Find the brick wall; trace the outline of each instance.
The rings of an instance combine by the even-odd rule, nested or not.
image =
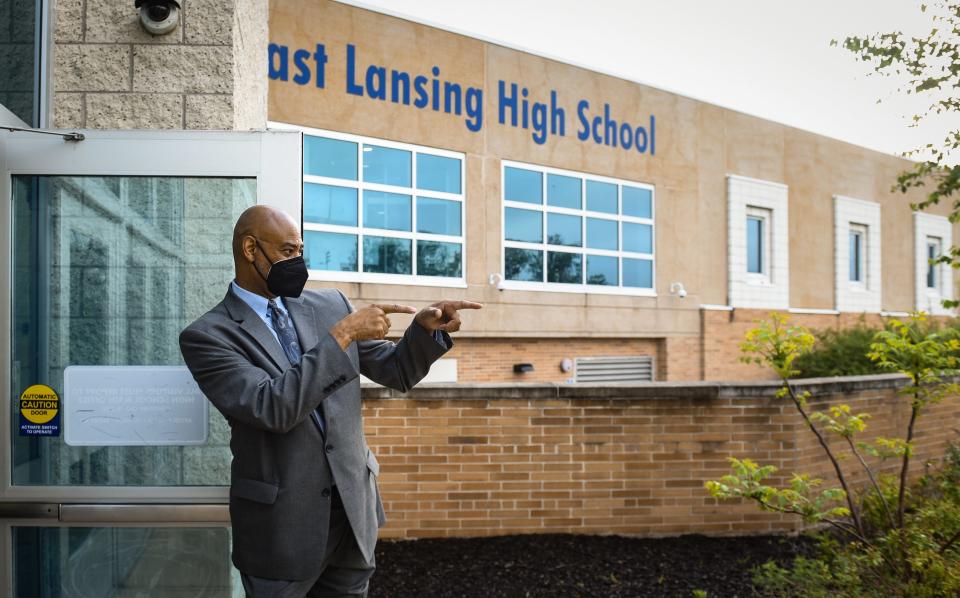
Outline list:
[[[574,376],[573,372],[563,372],[559,366],[564,358],[604,356],[653,356],[658,370],[656,379],[664,379],[665,372],[661,369],[661,339],[591,339],[587,338],[497,339],[458,337],[455,341],[455,347],[443,357],[457,359],[458,382],[550,382],[563,383]],[[513,365],[518,363],[531,363],[535,370],[526,374],[514,374]]]
[[[560,532],[635,534],[653,536],[689,533],[734,534],[794,531],[801,526],[795,518],[760,512],[751,504],[719,504],[707,496],[702,483],[728,473],[727,456],[749,457],[781,467],[782,481],[793,471],[823,470],[824,462],[813,438],[787,402],[774,398],[776,383],[756,382],[736,384],[708,383],[591,386],[555,385],[466,385],[419,388],[404,397],[382,388],[364,388],[365,437],[381,463],[379,484],[388,519],[380,537],[403,538]],[[842,399],[874,414],[870,432],[890,435],[904,430],[907,402],[895,393],[904,380],[896,375],[808,381],[815,406],[822,407]],[[930,409],[919,422],[914,474],[920,473],[924,460],[939,458],[960,424],[960,402],[955,397]]]

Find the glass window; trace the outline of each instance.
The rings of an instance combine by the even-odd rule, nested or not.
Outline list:
[[[851,229],[849,232],[849,281],[854,282],[863,282],[862,260],[863,246],[863,235],[861,231]]]
[[[581,254],[563,252],[556,252],[550,251],[548,254],[548,262],[547,281],[557,283],[570,283],[579,284],[583,283],[581,270],[582,256]]]
[[[570,292],[569,286],[562,289],[556,285],[581,285],[576,290],[589,293],[615,293],[625,290],[630,294],[648,294],[653,288],[654,223],[654,189],[625,181],[600,180],[585,174],[529,165],[516,165],[503,163],[504,187],[502,199],[505,203],[503,233],[505,287],[511,289],[510,281],[542,282],[542,289]],[[545,181],[546,201],[541,201],[540,187]],[[506,202],[522,201],[532,205],[519,207]],[[530,285],[516,285],[512,288],[531,288]]]
[[[582,209],[581,194],[581,179],[573,177],[550,173],[547,177],[547,203],[553,206],[576,209]]]
[[[50,527],[12,526],[13,597],[116,597],[145,596],[169,598],[176,596],[201,596],[205,598],[231,598],[240,584],[230,560],[231,532],[230,527]],[[157,462],[157,468],[167,464]]]
[[[505,250],[505,277],[507,280],[543,282],[543,251],[508,247]]]
[[[256,179],[169,177],[49,177],[16,176],[12,178],[11,275],[11,374],[7,391],[16,398],[31,384],[47,384],[66,402],[72,400],[64,391],[64,370],[71,365],[141,366],[183,366],[177,338],[181,330],[223,298],[233,277],[232,236],[235,219],[256,201]],[[137,486],[219,486],[229,484],[230,471],[229,426],[216,409],[209,409],[207,444],[192,446],[68,446],[61,437],[11,436],[13,485]]]
[[[587,206],[587,210],[614,214],[618,214],[617,185],[611,183],[588,180],[586,184]]]
[[[422,275],[444,277],[462,277],[462,266],[461,245],[457,243],[451,243],[419,240],[417,244],[417,274]]]
[[[518,209],[514,208],[505,208],[505,235],[508,240],[524,242],[539,243],[543,243],[543,232],[542,213],[538,211]]]
[[[547,226],[548,232],[547,243],[554,245],[582,246],[582,218],[565,214],[551,213],[547,214],[548,222]]]
[[[356,271],[358,264],[358,252],[357,235],[306,230],[303,235],[304,243],[304,258],[308,269],[332,271]]]
[[[619,263],[617,257],[594,255],[587,255],[587,284],[617,286],[619,277],[618,272]]]
[[[372,145],[364,144],[363,149],[363,178],[365,182],[411,187],[411,152],[403,150]]]
[[[417,228],[418,232],[456,236],[461,236],[461,202],[457,201],[417,197]]]
[[[363,242],[363,267],[365,272],[393,274],[412,274],[411,240],[407,239],[385,237],[365,236]]]
[[[641,218],[652,218],[652,193],[650,189],[626,186],[622,186],[622,205],[623,215]]]
[[[623,222],[623,249],[626,251],[651,254],[653,251],[652,226],[645,224],[640,224],[628,222]]]
[[[645,259],[635,259],[623,258],[623,283],[626,287],[649,288],[653,288],[653,261]]]
[[[378,191],[367,190],[363,191],[363,221],[365,227],[383,229],[403,231],[410,231],[412,227],[411,202],[412,196]]]
[[[323,278],[322,271],[343,273],[325,275],[330,280],[364,282],[369,280],[407,285],[418,281],[413,276],[463,279],[465,254],[464,229],[463,160],[451,155],[437,155],[436,150],[403,144],[399,147],[388,147],[374,140],[329,133],[330,137],[306,135],[312,150],[305,153],[303,210],[305,253],[313,278]],[[328,176],[321,185],[311,175]],[[438,286],[450,286],[454,282],[437,280]],[[352,155],[352,169],[343,166]],[[371,277],[367,273],[391,275]],[[436,234],[445,238],[428,238]],[[363,176],[357,177],[358,166]]]
[[[43,55],[40,62],[47,61],[46,52],[40,41],[37,24],[40,16],[41,3],[34,0],[0,0],[0,103],[29,126],[39,126],[39,94],[40,68],[35,56],[38,51]]]
[[[618,238],[618,224],[616,220],[611,220],[595,218],[587,218],[587,248],[610,250],[617,250],[619,245]]]
[[[927,274],[927,288],[932,289],[939,289],[938,274],[938,264],[932,263],[928,260],[935,260],[940,256],[940,238],[928,237],[927,246],[927,255],[928,261]]]
[[[542,204],[543,182],[542,173],[529,170],[511,167],[504,167],[504,196],[505,200],[538,204]]]
[[[303,217],[306,222],[347,226],[357,226],[357,192],[356,188],[306,183],[304,187],[303,206]]]
[[[353,142],[312,136],[304,136],[304,174],[351,180],[357,180],[357,144]]]
[[[417,188],[420,189],[459,194],[461,190],[461,161],[455,158],[417,153]]]
[[[761,217],[747,216],[747,271],[750,273],[763,274],[765,267],[764,259],[765,243],[765,235],[764,231],[765,220]]]

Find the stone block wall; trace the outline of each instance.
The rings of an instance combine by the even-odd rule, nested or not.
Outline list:
[[[266,54],[268,20],[267,3],[260,0],[193,0],[183,3],[179,27],[164,36],[153,36],[141,28],[137,11],[130,0],[65,0],[57,2],[54,19],[53,82],[53,126],[62,128],[75,127],[115,129],[236,129],[263,128],[266,124],[266,69],[262,67]]]
[[[728,535],[798,531],[803,526],[797,518],[761,512],[753,504],[718,503],[708,495],[702,484],[729,472],[727,457],[749,457],[780,468],[775,484],[784,484],[792,472],[813,472],[832,480],[814,438],[787,401],[774,398],[777,383],[699,383],[590,386],[548,385],[470,385],[422,387],[402,396],[381,388],[364,388],[365,437],[381,464],[379,486],[388,519],[380,537],[402,538],[503,535],[521,533],[571,533],[658,536],[697,533]],[[805,381],[817,409],[843,401],[874,415],[866,436],[903,434],[910,405],[896,392],[906,379],[890,375]],[[918,428],[914,476],[922,472],[924,462],[941,459],[948,441],[959,441],[960,399],[953,397],[926,411]],[[853,469],[854,459],[845,459],[844,466]],[[890,461],[883,470],[892,472],[896,464]]]

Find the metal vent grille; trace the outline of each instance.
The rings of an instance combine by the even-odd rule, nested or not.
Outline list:
[[[636,356],[632,357],[601,357],[575,358],[575,382],[579,383],[592,382],[615,382],[654,381],[654,365],[652,356]]]

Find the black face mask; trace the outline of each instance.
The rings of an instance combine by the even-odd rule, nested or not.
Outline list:
[[[278,296],[296,298],[300,296],[308,278],[308,272],[302,256],[297,256],[292,258],[271,262],[271,266],[266,277],[262,274],[254,261],[254,266],[258,273],[265,281],[269,291]],[[258,247],[265,257],[270,260],[259,243],[255,238]]]

